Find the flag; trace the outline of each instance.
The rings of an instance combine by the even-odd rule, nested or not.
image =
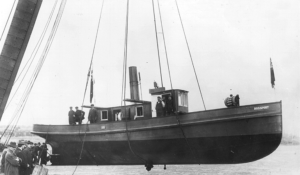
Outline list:
[[[273,89],[275,85],[275,76],[273,67],[272,62],[270,57],[270,67],[271,79],[271,83]]]
[[[93,87],[94,83],[93,78],[93,73],[91,70],[91,76],[90,89],[90,103],[92,103],[93,95]]]

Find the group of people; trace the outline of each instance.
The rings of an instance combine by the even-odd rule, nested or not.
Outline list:
[[[34,143],[30,141],[26,141],[20,140],[17,145],[16,142],[10,142],[3,151],[1,157],[1,173],[3,173],[6,175],[28,175],[32,174],[35,165],[40,163],[42,165],[46,165],[47,161],[49,161],[50,157],[51,156],[47,156],[47,146],[44,142],[42,145],[39,143]]]
[[[74,111],[72,107],[70,107],[70,111],[68,112],[69,120],[69,124],[72,125],[76,125],[78,123],[79,125],[82,124],[82,120],[86,117],[84,117],[85,113],[84,111],[78,109],[78,107],[75,107],[76,111]]]
[[[175,110],[174,109],[173,101],[171,96],[168,96],[166,100],[165,97],[162,97],[162,99],[159,95],[157,98],[158,101],[157,101],[155,109],[156,109],[156,116],[159,117],[166,116],[174,114]]]
[[[78,107],[75,107],[76,111],[73,111],[72,107],[70,107],[70,111],[68,112],[69,120],[69,124],[72,125],[76,125],[78,123],[80,125],[82,124],[82,120],[85,119],[84,114],[85,116],[85,112],[81,110],[78,109]],[[96,123],[99,117],[99,113],[98,112],[95,108],[93,104],[91,106],[90,112],[89,110],[88,121],[91,123]]]

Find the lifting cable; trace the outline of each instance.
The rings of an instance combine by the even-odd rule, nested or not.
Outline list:
[[[45,60],[50,49],[55,35],[61,19],[62,15],[66,2],[66,0],[63,0],[61,3],[58,14],[57,14],[52,30],[48,39],[45,47],[40,58],[39,62],[38,62],[33,74],[25,90],[16,110],[14,114],[13,120],[15,120],[15,123],[13,124],[11,133],[10,137],[12,135],[22,113],[28,99],[31,91],[36,80]],[[20,113],[18,117],[18,115],[19,111]]]
[[[185,39],[189,53],[190,57],[193,67],[195,75],[197,80],[198,86],[203,103],[205,110],[206,110],[205,104],[203,98],[200,87],[199,83],[195,69],[193,62],[192,56],[190,50],[186,36],[182,21],[180,13],[177,2],[177,0],[175,0],[179,16],[181,24],[185,38]],[[197,151],[192,149],[190,144],[189,143],[187,139],[187,137],[186,137],[181,124],[179,119],[177,115],[175,115],[177,120],[178,126],[179,126],[183,136],[184,137],[187,144],[190,150],[191,154],[193,154],[194,157],[197,162],[196,155],[199,161],[199,154],[198,156]],[[195,154],[192,153],[196,152],[195,153]]]
[[[164,48],[166,56],[166,58],[168,69],[169,77],[170,81],[171,89],[173,89],[171,76],[169,64],[167,50],[166,46],[165,37],[164,33],[162,20],[160,7],[159,0],[157,0],[159,12],[160,20],[162,31],[163,40],[164,44]]]
[[[7,26],[7,24],[9,20],[13,9],[15,5],[16,0],[14,0],[14,2],[10,11],[9,15],[7,19],[3,30],[1,35],[0,40],[1,41],[5,30]]]
[[[128,54],[127,50],[128,42],[128,27],[129,19],[128,21],[129,15],[129,0],[127,0],[127,6],[126,19],[125,36],[124,51],[123,72],[123,81],[122,89],[123,89],[124,87],[124,91],[122,90],[123,94],[123,99],[125,99],[126,95],[126,85],[127,65],[127,58]],[[131,152],[137,157],[142,160],[147,164],[147,161],[137,154],[136,154],[132,148],[129,136],[128,126],[127,124],[126,107],[126,103],[127,102],[123,101],[124,102],[125,112],[125,121],[126,133],[128,145],[130,149]],[[128,117],[129,119],[129,116]]]
[[[92,53],[92,57],[91,59],[89,68],[87,78],[86,84],[85,88],[84,95],[82,103],[82,107],[83,106],[85,97],[88,84],[90,75],[91,75],[92,63],[93,63],[94,55],[95,48],[97,41],[99,28],[102,14],[104,3],[105,0],[102,1],[102,2],[100,14],[97,27],[96,36],[94,42],[93,50]]]
[[[88,72],[86,85],[85,88],[83,99],[81,107],[81,110],[84,103],[84,101],[86,94],[87,88],[89,80],[89,78],[91,74],[92,65],[93,61],[95,48],[97,41],[98,33],[101,19],[104,3],[105,0],[102,1],[102,2],[100,14],[97,27],[96,35],[93,48],[92,56]],[[72,174],[73,175],[76,171],[81,159],[82,154],[84,147],[85,140],[88,128],[88,120],[87,120],[85,129],[84,138],[83,137],[80,153],[79,158],[77,162],[76,166]],[[80,125],[79,132],[79,137],[81,140],[80,135],[81,131],[81,127]],[[96,163],[98,162],[96,161],[95,161]]]
[[[154,5],[154,1],[152,0],[153,13],[154,19],[155,32],[156,40],[157,50],[158,56],[159,66],[160,72],[161,82],[161,86],[164,87],[163,84],[162,74],[161,67],[160,55],[159,48],[158,39],[157,32],[156,21],[155,12]]]
[[[204,107],[205,111],[206,109],[203,97],[200,86],[197,75],[194,65],[192,57],[189,46],[185,32],[181,17],[179,8],[177,2],[177,0],[175,0],[177,8],[178,13],[180,20],[181,24],[185,39],[189,53],[190,58],[192,63],[193,68],[197,82],[200,93]]]

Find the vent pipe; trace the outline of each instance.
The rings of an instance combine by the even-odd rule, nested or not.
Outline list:
[[[130,85],[130,89],[131,99],[138,100],[140,100],[139,95],[138,81],[137,72],[137,67],[133,66],[132,66],[130,67],[129,68],[129,75]]]

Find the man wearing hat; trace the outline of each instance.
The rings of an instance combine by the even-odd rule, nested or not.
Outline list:
[[[7,149],[7,145],[4,146],[5,148],[2,153],[1,158],[1,173],[4,173],[5,165],[5,156],[7,152],[8,148]]]
[[[68,113],[69,119],[69,123],[70,125],[74,125],[76,123],[74,121],[75,113],[72,109],[72,107],[70,107],[70,111]]]
[[[156,116],[158,117],[163,116],[164,112],[164,106],[165,106],[163,101],[162,100],[160,96],[157,97],[158,100],[156,104],[156,108],[155,106],[156,112]]]
[[[93,104],[92,103],[91,108],[89,112],[88,121],[89,119],[90,123],[96,123],[98,119],[98,111],[95,109]]]
[[[79,125],[81,124],[83,119],[84,119],[85,112],[81,110],[78,109],[78,107],[75,107],[76,110],[75,115],[75,125],[77,121]]]
[[[49,160],[49,157],[47,157],[47,152],[48,154],[47,150],[48,150],[46,143],[43,143],[41,147],[40,158],[41,160],[40,165],[44,165],[42,164],[46,165]]]
[[[24,175],[30,175],[32,173],[33,169],[33,163],[32,148],[32,144],[34,144],[30,141],[27,141],[27,147],[24,148],[23,151],[26,158],[27,166],[26,170],[25,171]]]
[[[16,142],[10,142],[10,144],[6,146],[8,146],[7,152],[5,156],[5,165],[4,174],[7,175],[19,175],[19,170],[20,162],[19,164],[20,159],[16,156],[16,146],[17,148]]]
[[[21,140],[18,143],[18,147],[16,149],[16,153],[17,157],[19,157],[21,161],[19,162],[20,164],[19,171],[20,175],[25,175],[26,169],[29,167],[26,157],[24,150],[26,146],[26,142]]]

